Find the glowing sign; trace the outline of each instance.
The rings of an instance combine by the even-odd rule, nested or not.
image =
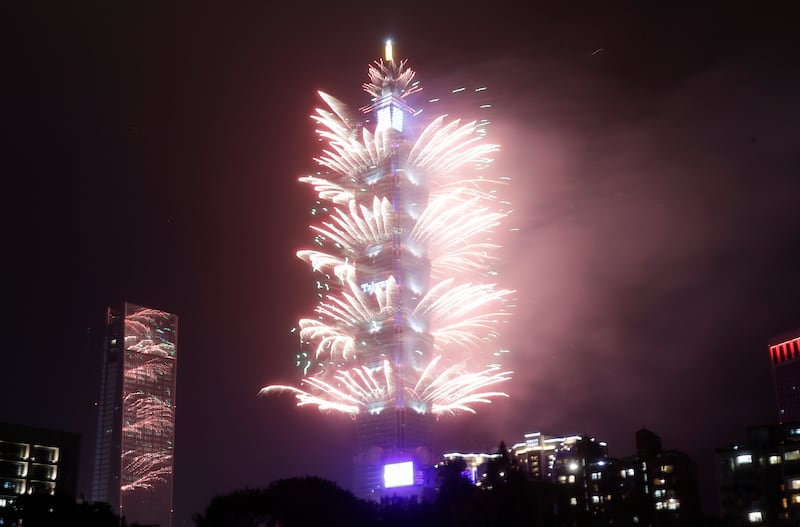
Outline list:
[[[383,280],[378,282],[367,282],[360,284],[361,291],[367,294],[372,294],[377,291],[385,290],[387,281]]]
[[[410,486],[414,484],[414,468],[412,460],[411,461],[403,462],[384,465],[384,488],[392,488]]]

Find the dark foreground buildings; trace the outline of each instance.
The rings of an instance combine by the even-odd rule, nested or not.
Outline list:
[[[721,513],[725,525],[736,526],[764,525],[775,526],[800,526],[800,422],[784,424],[757,426],[748,429],[746,442],[718,449],[715,455],[719,488]]]
[[[700,521],[699,497],[695,464],[686,454],[673,450],[663,450],[659,436],[645,428],[636,433],[637,454],[620,459],[609,457],[607,444],[592,437],[575,435],[557,436],[545,436],[539,433],[525,435],[525,442],[514,445],[508,453],[508,465],[523,473],[526,479],[555,485],[557,490],[552,496],[552,503],[548,506],[562,525],[619,525],[655,527],[677,525],[697,525]],[[502,454],[446,454],[445,459],[449,462],[460,458],[464,461],[466,469],[476,485],[486,487],[491,486],[499,474],[493,474],[492,464],[502,463]]]
[[[0,423],[0,525],[5,523],[5,512],[19,496],[36,494],[59,495],[75,499],[78,475],[80,444],[80,436],[74,433],[17,425]]]
[[[717,479],[721,512],[725,525],[738,526],[762,525],[771,526],[800,526],[800,330],[771,339],[768,344],[769,359],[771,363],[776,397],[778,423],[748,427],[746,441],[717,449],[715,455]]]
[[[96,441],[95,462],[92,484],[92,501],[110,503],[114,511],[131,523],[170,526],[172,515],[172,493],[175,415],[177,340],[177,316],[167,312],[126,303],[122,311],[107,309],[104,357]]]

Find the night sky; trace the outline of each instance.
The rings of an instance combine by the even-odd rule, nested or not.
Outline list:
[[[489,11],[456,3],[364,3],[361,8],[251,2],[228,6],[17,2],[0,16],[7,55],[3,73],[4,181],[10,182],[11,228],[3,253],[6,312],[3,329],[0,420],[82,433],[81,491],[88,496],[101,359],[98,347],[105,307],[127,300],[179,314],[175,507],[179,526],[203,509],[213,495],[293,476],[318,475],[350,487],[353,428],[348,418],[295,407],[291,396],[258,397],[262,385],[297,381],[291,327],[315,306],[312,273],[293,253],[311,244],[307,227],[314,194],[296,178],[314,169],[319,147],[310,118],[319,88],[357,107],[368,102],[360,87],[387,37],[394,38],[396,56],[407,57],[421,80],[456,87],[463,77],[483,78],[496,95],[491,139],[502,144],[494,171],[510,177],[515,212],[508,222],[500,283],[519,291],[518,309],[501,342],[511,349],[509,394],[475,415],[442,420],[438,437],[445,450],[485,451],[535,430],[548,434],[586,433],[608,442],[612,457],[634,454],[634,431],[644,426],[661,434],[665,447],[688,452],[698,464],[706,509],[713,511],[713,448],[744,439],[746,426],[774,422],[776,411],[766,341],[800,326],[800,51],[797,14],[786,11],[676,7],[672,2],[640,2],[634,7],[604,9],[536,7],[513,9],[502,2]]]

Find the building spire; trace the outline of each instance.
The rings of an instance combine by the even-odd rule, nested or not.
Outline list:
[[[391,39],[387,39],[385,45],[385,60],[388,62],[394,62],[393,59],[393,54],[392,41]]]

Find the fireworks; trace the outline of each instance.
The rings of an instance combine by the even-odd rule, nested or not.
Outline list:
[[[174,392],[176,347],[175,334],[175,317],[169,313],[153,309],[129,305],[125,317],[125,367],[123,372],[124,394],[122,401],[122,469],[120,489],[124,495],[140,489],[150,489],[167,484],[172,472],[175,409],[172,397]]]
[[[422,414],[474,412],[474,405],[507,395],[496,387],[510,379],[511,372],[502,370],[490,348],[500,325],[508,315],[507,306],[513,292],[489,282],[499,247],[491,238],[506,215],[494,194],[499,183],[476,170],[487,166],[498,145],[485,143],[474,122],[435,118],[413,140],[404,119],[413,112],[407,98],[421,89],[406,61],[394,63],[387,47],[387,60],[372,64],[364,88],[373,101],[361,111],[377,116],[377,123],[360,122],[342,102],[322,92],[318,93],[326,106],[311,116],[326,147],[316,159],[321,171],[299,179],[313,186],[321,204],[318,224],[309,226],[320,249],[302,249],[296,254],[319,273],[320,301],[312,316],[299,320],[299,333],[302,349],[298,363],[305,375],[299,386],[269,385],[261,393],[286,392],[295,395],[299,406],[311,405],[325,411],[334,410],[350,414],[379,413],[387,408],[407,408]]]

